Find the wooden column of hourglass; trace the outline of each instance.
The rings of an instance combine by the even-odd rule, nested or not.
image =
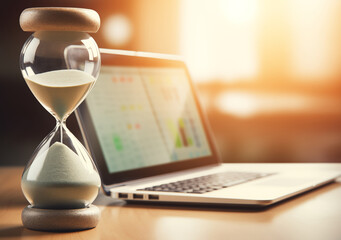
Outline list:
[[[85,71],[75,70],[69,66],[68,60],[64,59],[66,64],[61,64],[61,69],[48,69],[50,65],[41,60],[41,56],[34,62],[36,55],[36,47],[43,41],[61,41],[65,39],[71,42],[75,38],[79,43],[90,41],[89,45],[82,50],[91,56],[89,62],[95,55],[100,58],[97,45],[86,32],[97,32],[100,25],[100,20],[98,15],[94,10],[75,8],[31,8],[23,11],[20,17],[21,28],[25,31],[37,32],[26,42],[22,51],[21,60],[25,64],[21,68],[24,77],[33,94],[38,100],[57,120],[57,126],[43,141],[38,147],[22,177],[22,188],[25,196],[31,204],[22,211],[22,222],[25,227],[36,230],[53,231],[70,231],[87,229],[95,227],[99,221],[100,213],[98,208],[91,204],[98,193],[100,182],[99,176],[96,168],[87,152],[68,130],[64,124],[66,119],[83,100],[95,82],[97,76],[92,76]],[[63,58],[68,58],[68,48],[62,49]],[[58,51],[58,46],[52,46],[51,56]],[[65,136],[68,136],[69,146],[65,143]],[[98,66],[93,72],[100,71]],[[94,65],[100,65],[100,59]],[[43,50],[46,50],[46,46],[42,46]],[[73,181],[69,186],[68,182]],[[57,142],[54,138],[58,138]]]

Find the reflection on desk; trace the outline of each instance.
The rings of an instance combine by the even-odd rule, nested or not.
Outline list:
[[[0,179],[1,183],[0,190],[0,239],[90,239],[94,240],[101,239],[146,239],[150,240],[207,239],[296,239],[318,239],[339,240],[341,236],[340,224],[341,220],[341,182],[339,181],[265,209],[232,208],[197,207],[166,205],[155,205],[151,204],[143,205],[128,204],[107,197],[101,193],[94,203],[100,208],[102,216],[99,225],[93,229],[79,232],[57,233],[33,231],[23,228],[20,217],[22,209],[28,204],[21,191],[20,180],[23,168],[19,167],[2,167],[0,171]],[[314,164],[314,167],[336,169],[341,169],[341,164]],[[242,169],[244,165],[240,165]]]

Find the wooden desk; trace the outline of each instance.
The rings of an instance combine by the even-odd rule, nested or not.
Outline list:
[[[92,240],[103,239],[141,239],[156,240],[203,239],[207,240],[230,239],[260,239],[264,240],[271,239],[287,239],[313,240],[317,239],[330,240],[341,240],[341,182],[334,183],[281,203],[269,208],[261,210],[226,208],[210,208],[144,205],[132,205],[117,201],[100,194],[95,203],[101,210],[102,215],[99,225],[93,229],[79,232],[63,233],[55,233],[34,231],[23,228],[21,222],[21,211],[28,204],[20,189],[20,180],[23,168],[13,167],[0,168],[0,239],[88,239]],[[332,168],[337,168],[341,170],[341,164],[324,165],[314,164],[315,167]],[[245,167],[245,164],[235,166]]]

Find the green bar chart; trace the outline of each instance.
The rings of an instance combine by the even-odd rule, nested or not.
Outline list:
[[[173,139],[175,147],[178,148],[186,147],[190,147],[194,145],[193,137],[192,136],[196,137],[195,133],[191,133],[193,132],[193,128],[190,128],[190,127],[187,123],[186,119],[182,118],[180,118],[175,120],[169,119],[167,121],[167,125],[169,132]]]

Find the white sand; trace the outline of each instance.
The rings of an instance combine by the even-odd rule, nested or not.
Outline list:
[[[38,156],[29,168],[25,172],[22,178],[22,189],[27,199],[36,206],[49,208],[68,207],[83,207],[91,203],[97,196],[100,185],[100,179],[98,174],[92,167],[90,162],[87,163],[64,144],[56,142],[46,151]]]
[[[44,107],[60,120],[65,120],[64,118],[68,116],[83,100],[88,92],[96,81],[96,79],[89,74],[79,70],[57,70],[38,74],[25,79],[30,89],[34,95]]]
[[[31,180],[38,181],[46,183],[87,183],[97,185],[100,181],[97,172],[93,169],[82,159],[80,159],[78,155],[65,145],[59,142],[56,142],[44,153],[40,155],[40,157],[36,158],[30,167],[31,170],[29,171],[27,176],[27,180]]]
[[[86,84],[93,82],[95,82],[95,78],[89,74],[83,71],[71,69],[66,69],[68,70],[61,70],[51,71],[34,75],[29,77],[28,79],[36,83],[44,86],[53,87],[65,87],[76,86]]]

